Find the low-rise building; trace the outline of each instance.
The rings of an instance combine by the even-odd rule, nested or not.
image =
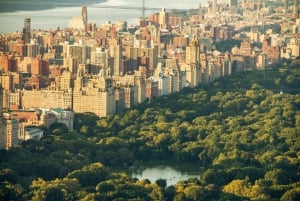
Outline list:
[[[56,117],[56,122],[65,124],[68,128],[69,130],[73,130],[74,118],[74,112],[68,110],[64,110],[60,108],[56,108],[48,112],[53,113]]]
[[[41,129],[37,128],[25,128],[24,136],[21,136],[21,139],[26,140],[24,141],[29,140],[40,140],[43,136],[43,131]]]

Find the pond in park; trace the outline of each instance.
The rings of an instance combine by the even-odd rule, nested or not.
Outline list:
[[[167,186],[175,185],[178,181],[187,180],[191,178],[195,178],[200,179],[200,169],[197,173],[197,171],[189,171],[179,170],[172,167],[166,166],[156,166],[152,167],[148,167],[136,169],[131,173],[131,177],[134,178],[138,178],[139,180],[143,179],[147,179],[151,181],[153,184],[157,179],[162,179],[166,180],[167,184]]]

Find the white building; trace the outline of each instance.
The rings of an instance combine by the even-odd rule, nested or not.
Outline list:
[[[96,48],[96,51],[92,52],[91,53],[91,63],[93,64],[100,65],[104,67],[107,67],[108,65],[108,54],[107,49],[103,48]]]
[[[33,140],[40,140],[43,136],[43,131],[41,129],[35,128],[25,128],[24,136],[21,136],[23,141],[24,139],[25,141],[28,140],[32,139]]]
[[[158,96],[168,95],[169,93],[169,86],[170,80],[169,82],[170,76],[166,76],[160,75],[162,76],[152,77],[150,78],[158,82]]]
[[[73,130],[74,114],[72,111],[65,110],[58,108],[51,110],[51,112],[56,116],[57,120],[58,123],[62,123],[66,125],[67,126],[69,130]]]

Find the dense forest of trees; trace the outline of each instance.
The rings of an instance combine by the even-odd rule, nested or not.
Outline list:
[[[100,119],[95,114],[76,114],[74,131],[69,131],[63,124],[54,124],[48,129],[44,128],[45,134],[41,141],[27,141],[12,150],[0,150],[0,200],[49,200],[115,201],[170,200],[178,201],[225,200],[293,201],[300,200],[300,82],[300,58],[292,61],[284,61],[263,71],[242,72],[233,76],[221,78],[208,85],[203,84],[196,88],[186,88],[177,93],[157,98],[126,111],[124,115],[116,115]],[[150,163],[160,164],[162,162],[169,164],[186,164],[203,169],[200,179],[195,178],[179,182],[173,186],[168,186],[165,180],[160,179],[153,183],[146,179],[142,180],[131,178],[127,171],[130,166]]]

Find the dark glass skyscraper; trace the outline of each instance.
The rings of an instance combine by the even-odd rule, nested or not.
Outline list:
[[[85,28],[84,26],[86,32],[87,28],[87,24],[88,22],[87,15],[87,7],[86,6],[82,6],[82,14],[81,12],[82,16],[82,18]]]
[[[30,36],[31,32],[30,34],[31,30],[31,19],[29,18],[25,18],[24,22],[23,35],[23,42],[24,40],[25,44],[30,43],[31,36],[30,38]]]

